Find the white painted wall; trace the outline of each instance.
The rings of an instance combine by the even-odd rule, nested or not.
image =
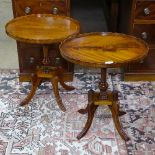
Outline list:
[[[5,33],[5,25],[9,20],[13,18],[12,9],[12,7],[11,0],[0,0],[0,19],[1,17],[0,22],[0,39],[3,40],[8,40],[8,38]]]
[[[12,4],[11,0],[0,0],[0,69],[17,69],[18,67],[18,62],[17,51],[16,44],[15,40],[14,40],[6,35],[5,30],[5,25],[9,20],[13,18],[12,8]]]

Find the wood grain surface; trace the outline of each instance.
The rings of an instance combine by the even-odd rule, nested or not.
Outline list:
[[[80,25],[79,22],[71,18],[64,16],[48,14],[33,14],[31,15],[30,15],[18,17],[12,20],[6,24],[6,33],[11,37],[19,41],[28,43],[43,44],[48,44],[61,42],[63,40],[67,37],[71,35],[73,35],[79,33],[80,29]]]
[[[108,67],[115,67],[133,61],[141,60],[142,59],[147,55],[148,51],[148,46],[145,42],[140,39],[130,36],[123,34],[116,33],[112,33],[108,32],[110,33],[90,33],[78,35],[77,37],[67,38],[69,39],[64,40],[60,46],[61,55],[66,59],[71,62],[85,66],[92,67],[97,67],[101,68]]]

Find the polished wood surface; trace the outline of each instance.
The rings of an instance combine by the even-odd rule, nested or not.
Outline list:
[[[61,42],[64,39],[70,35],[73,35],[79,33],[80,27],[79,23],[75,20],[68,17],[48,14],[32,14],[34,15],[30,15],[18,17],[12,20],[6,24],[6,33],[11,37],[17,40],[18,41],[29,43],[42,44],[48,44]]]
[[[155,54],[152,53],[155,53],[155,35],[154,31],[155,21],[155,1],[153,0],[120,0],[119,2],[120,8],[119,13],[120,11],[118,22],[119,20],[118,30],[116,31],[123,33],[129,34],[142,39],[146,42],[148,43],[150,49],[148,53],[150,53],[143,60],[135,63],[129,63],[126,67],[124,71],[125,73],[125,78],[123,79],[132,80],[132,82],[135,78],[135,81],[140,80],[146,81],[149,80],[155,80],[154,76],[155,74]]]
[[[101,80],[99,83],[99,88],[100,92],[95,92],[92,90],[88,91],[88,103],[86,108],[84,109],[80,109],[78,112],[82,114],[84,114],[88,113],[88,117],[84,127],[80,133],[78,134],[77,139],[81,139],[87,132],[91,126],[94,116],[95,112],[99,105],[107,105],[109,108],[112,114],[112,117],[116,128],[119,134],[122,138],[123,140],[127,141],[130,139],[124,131],[119,120],[119,116],[126,114],[126,112],[120,110],[118,99],[118,92],[116,91],[107,91],[108,87],[108,84],[106,78],[106,68],[102,68],[101,71]]]
[[[127,35],[116,33],[86,33],[88,34],[83,34],[76,36],[71,37],[63,41],[60,45],[60,51],[62,56],[69,61],[78,64],[85,66],[101,68],[101,79],[98,86],[100,91],[95,93],[92,89],[88,93],[88,103],[86,109],[80,109],[78,112],[82,114],[88,113],[87,120],[84,127],[80,133],[78,134],[77,139],[81,139],[87,132],[91,126],[94,116],[95,112],[99,105],[107,105],[111,111],[113,120],[116,128],[119,134],[123,140],[127,141],[130,139],[123,130],[119,118],[119,117],[127,113],[120,110],[118,99],[118,92],[114,91],[107,91],[108,89],[107,76],[106,78],[107,72],[107,68],[112,67],[116,67],[125,65],[127,63],[143,59],[147,55],[148,51],[148,45],[143,41],[134,37]]]
[[[69,91],[73,90],[74,88],[75,87],[71,86],[65,84],[63,79],[64,69],[60,66],[56,67],[45,66],[38,68],[35,74],[32,74],[31,81],[32,85],[31,89],[29,93],[25,98],[20,104],[22,106],[29,104],[29,103],[35,94],[36,90],[43,80],[49,80],[51,83],[53,87],[53,92],[55,96],[56,101],[60,109],[64,112],[66,111],[66,109],[59,94],[58,83],[60,83],[63,88]]]
[[[23,16],[33,14],[48,14],[61,15],[70,16],[70,0],[12,0],[12,6],[14,18],[21,16]],[[42,46],[38,44],[26,43],[21,42],[17,41],[17,49],[19,64],[19,79],[21,82],[24,81],[29,81],[30,78],[31,80],[31,74],[35,72],[36,65],[37,66],[39,66],[42,62]],[[55,66],[56,59],[59,57],[61,59],[61,63],[63,67],[66,71],[64,77],[66,82],[67,81],[72,81],[73,77],[73,73],[74,67],[73,65],[62,58],[59,53],[58,46],[53,44],[49,44],[48,46],[49,52],[50,65]]]
[[[70,14],[70,0],[21,0],[12,0],[12,4],[14,17],[25,16],[25,15],[34,14],[54,14],[65,15],[69,16]]]
[[[66,59],[71,62],[86,66],[93,67],[97,67],[101,68],[108,67],[114,67],[119,66],[123,64],[128,63],[132,61],[135,61],[143,59],[147,54],[148,52],[148,48],[147,44],[143,41],[137,38],[130,36],[122,34],[116,33],[87,33],[89,34],[84,34],[80,35],[77,37],[70,38],[65,40],[60,46],[61,55]]]
[[[145,0],[141,1],[137,1],[135,7],[135,17],[136,19],[149,20],[154,20],[155,18],[155,1],[152,1]]]
[[[31,74],[31,79],[32,85],[31,89],[29,93],[26,97],[21,103],[20,105],[22,106],[27,105],[35,94],[36,91],[38,86],[40,85],[43,80],[47,80],[50,81],[53,87],[53,92],[55,96],[58,105],[62,111],[66,111],[66,109],[62,102],[62,100],[59,94],[58,84],[60,81],[60,83],[66,90],[70,90],[74,89],[74,87],[66,85],[64,82],[64,78],[63,77],[65,72],[64,68],[63,68],[59,57],[56,59],[55,66],[51,66],[50,63],[49,52],[49,48],[48,44],[54,44],[52,43],[58,44],[65,38],[78,33],[80,29],[80,25],[79,25],[78,21],[75,20],[68,17],[62,16],[57,16],[49,14],[33,14],[35,15],[30,15],[21,17],[17,17],[17,18],[12,20],[8,23],[6,25],[6,33],[13,38],[19,41],[26,43],[30,43],[37,44],[41,45],[42,49],[42,63],[38,66],[33,74]]]

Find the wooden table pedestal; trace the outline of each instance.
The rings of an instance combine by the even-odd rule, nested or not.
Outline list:
[[[121,137],[126,141],[130,139],[129,138],[123,130],[120,123],[119,118],[119,117],[127,113],[119,110],[118,97],[118,93],[117,91],[113,92],[107,91],[108,85],[108,84],[106,81],[106,68],[102,68],[101,71],[101,80],[99,84],[99,86],[100,92],[94,92],[93,90],[89,90],[88,93],[88,104],[86,108],[84,109],[80,109],[78,112],[82,114],[84,114],[88,113],[88,116],[87,121],[84,128],[83,129],[79,134],[77,137],[77,139],[80,139],[86,134],[90,127],[92,123],[93,117],[94,119],[94,114],[96,110],[99,105],[107,105],[111,111],[113,120],[116,128]]]
[[[80,26],[79,22],[71,18],[64,16],[48,14],[34,14],[30,15],[18,17],[10,21],[6,24],[6,33],[11,37],[17,40],[18,41],[31,44],[38,44],[42,46],[43,48],[43,56],[42,65],[38,67],[36,66],[37,67],[36,72],[33,72],[31,82],[32,80],[32,87],[30,92],[26,98],[22,101],[20,105],[27,105],[34,95],[38,86],[41,84],[41,81],[46,80],[51,81],[51,82],[53,86],[53,90],[57,103],[62,111],[65,111],[66,109],[63,104],[59,94],[58,85],[59,82],[66,90],[73,90],[74,88],[65,84],[63,79],[65,70],[64,71],[63,66],[61,66],[60,62],[55,61],[57,62],[50,63],[50,59],[48,45],[54,44],[58,44],[66,38],[72,35],[74,35],[78,34],[80,30]]]
[[[83,34],[69,38],[63,41],[60,46],[60,51],[62,56],[67,60],[76,64],[81,65],[85,67],[101,68],[101,81],[99,82],[99,86],[100,92],[95,92],[91,89],[88,93],[88,104],[85,109],[81,109],[78,111],[82,114],[88,113],[87,121],[83,129],[77,137],[79,139],[83,137],[87,132],[90,127],[96,110],[99,105],[107,105],[111,111],[113,120],[116,128],[121,137],[126,141],[130,139],[123,130],[118,117],[125,114],[125,112],[119,110],[118,97],[118,92],[107,92],[108,84],[106,81],[106,72],[107,68],[111,68],[122,67],[131,62],[136,61],[142,60],[146,56],[148,52],[148,45],[143,41],[137,38],[130,36],[122,34],[116,33],[110,33],[102,32],[100,33],[91,33]]]
[[[57,61],[57,65],[56,67],[48,66],[50,62],[50,60],[48,58],[48,50],[47,46],[44,45],[43,48],[43,53],[44,57],[42,62],[44,66],[37,67],[36,73],[32,74],[31,80],[32,86],[30,92],[26,98],[22,101],[20,105],[23,106],[29,103],[32,98],[34,95],[36,91],[38,86],[40,85],[43,80],[47,80],[50,81],[53,87],[53,91],[58,105],[61,110],[65,112],[66,110],[65,106],[63,105],[62,100],[59,94],[58,83],[60,83],[62,87],[69,91],[73,90],[74,88],[73,86],[69,86],[64,83],[63,76],[65,72],[58,59]]]

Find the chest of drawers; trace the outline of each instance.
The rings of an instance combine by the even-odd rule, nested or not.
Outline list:
[[[126,0],[125,2],[121,0],[120,4],[120,8],[119,21],[120,21],[119,26],[119,32],[121,32],[133,35],[142,39],[148,43],[150,49],[147,57],[143,60],[139,62],[131,64],[128,65],[125,70],[125,80],[155,80],[155,28],[155,0]]]
[[[70,0],[12,0],[12,4],[14,17],[17,17],[26,15],[30,14],[47,13],[63,15],[65,15],[69,16],[70,14]],[[19,80],[22,81],[28,81],[30,80],[30,76],[35,70],[37,66],[42,65],[42,61],[43,57],[42,52],[42,47],[38,45],[34,44],[30,44],[19,42],[17,42],[17,48],[19,63],[19,69],[20,71],[19,76]],[[65,75],[63,80],[68,81],[72,80],[73,74],[73,65],[64,60],[60,55],[59,51],[58,44],[52,44],[54,45],[49,45],[49,54],[50,64],[51,66],[55,66],[58,60],[66,70],[66,75]]]

